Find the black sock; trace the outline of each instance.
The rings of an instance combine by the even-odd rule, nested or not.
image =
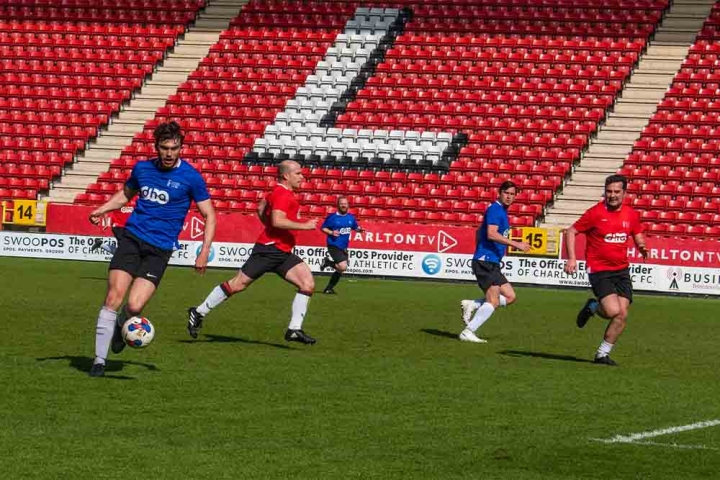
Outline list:
[[[335,271],[331,277],[327,286],[325,290],[330,290],[334,288],[336,286],[340,279],[342,274],[340,272],[336,271]]]

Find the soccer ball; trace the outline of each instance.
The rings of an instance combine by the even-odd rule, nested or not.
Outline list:
[[[123,339],[128,346],[135,348],[143,348],[148,346],[153,340],[155,333],[155,329],[151,322],[146,317],[132,317],[125,322],[122,328],[121,334]]]

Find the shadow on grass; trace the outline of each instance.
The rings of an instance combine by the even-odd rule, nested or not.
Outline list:
[[[246,338],[220,335],[205,334],[203,337],[196,340],[180,340],[181,343],[207,343],[211,342],[222,343],[240,343],[262,345],[283,349],[294,350],[293,348],[287,345],[269,342],[247,339]]]
[[[106,360],[105,378],[120,380],[134,380],[134,377],[123,375],[107,375],[108,373],[121,372],[126,365],[134,365],[143,367],[151,371],[160,371],[155,365],[141,362],[112,360]],[[39,362],[55,360],[68,360],[70,367],[84,373],[88,373],[92,366],[94,358],[85,356],[58,356],[54,357],[43,357],[35,359]]]
[[[107,277],[86,276],[85,276],[82,276],[78,278],[81,280],[91,280],[98,281],[107,282]]]
[[[425,328],[420,330],[423,332],[432,335],[440,337],[449,338],[456,340],[458,339],[458,333],[454,333],[446,331],[444,331],[436,329],[431,329]]]
[[[568,355],[560,355],[542,352],[523,351],[511,350],[498,351],[498,354],[516,357],[527,357],[540,358],[544,359],[566,361],[582,363],[592,363],[592,360],[575,357]]]

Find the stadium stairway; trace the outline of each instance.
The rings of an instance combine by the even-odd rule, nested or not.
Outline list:
[[[676,0],[664,18],[655,35],[624,88],[612,111],[589,147],[578,166],[544,219],[543,227],[568,227],[586,210],[599,200],[602,193],[605,178],[619,169],[650,119],[678,71],[703,23],[710,13],[715,0]]]
[[[146,122],[154,117],[157,109],[165,104],[169,95],[175,94],[179,85],[187,79],[190,73],[196,70],[201,60],[206,57],[211,47],[219,40],[221,32],[227,28],[248,0],[209,0],[204,10],[200,12],[196,21],[188,30],[142,88],[100,134],[94,142],[90,143],[84,153],[64,174],[50,191],[46,201],[60,203],[72,203],[76,194],[85,191],[87,185],[95,181],[100,173],[107,171],[111,160],[120,156],[122,149],[131,143],[135,135],[142,132]]]

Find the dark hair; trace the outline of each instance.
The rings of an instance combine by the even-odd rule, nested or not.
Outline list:
[[[605,181],[605,187],[613,183],[622,183],[622,188],[623,190],[627,190],[627,184],[628,182],[626,177],[622,175],[617,174],[613,174],[613,175],[608,176]]]
[[[182,145],[184,137],[182,133],[180,125],[175,121],[168,122],[163,122],[156,127],[153,133],[156,146],[167,140],[177,139]]]
[[[519,189],[518,187],[514,182],[507,180],[502,183],[499,188],[499,193],[503,193],[511,188],[515,188],[519,193]]]

